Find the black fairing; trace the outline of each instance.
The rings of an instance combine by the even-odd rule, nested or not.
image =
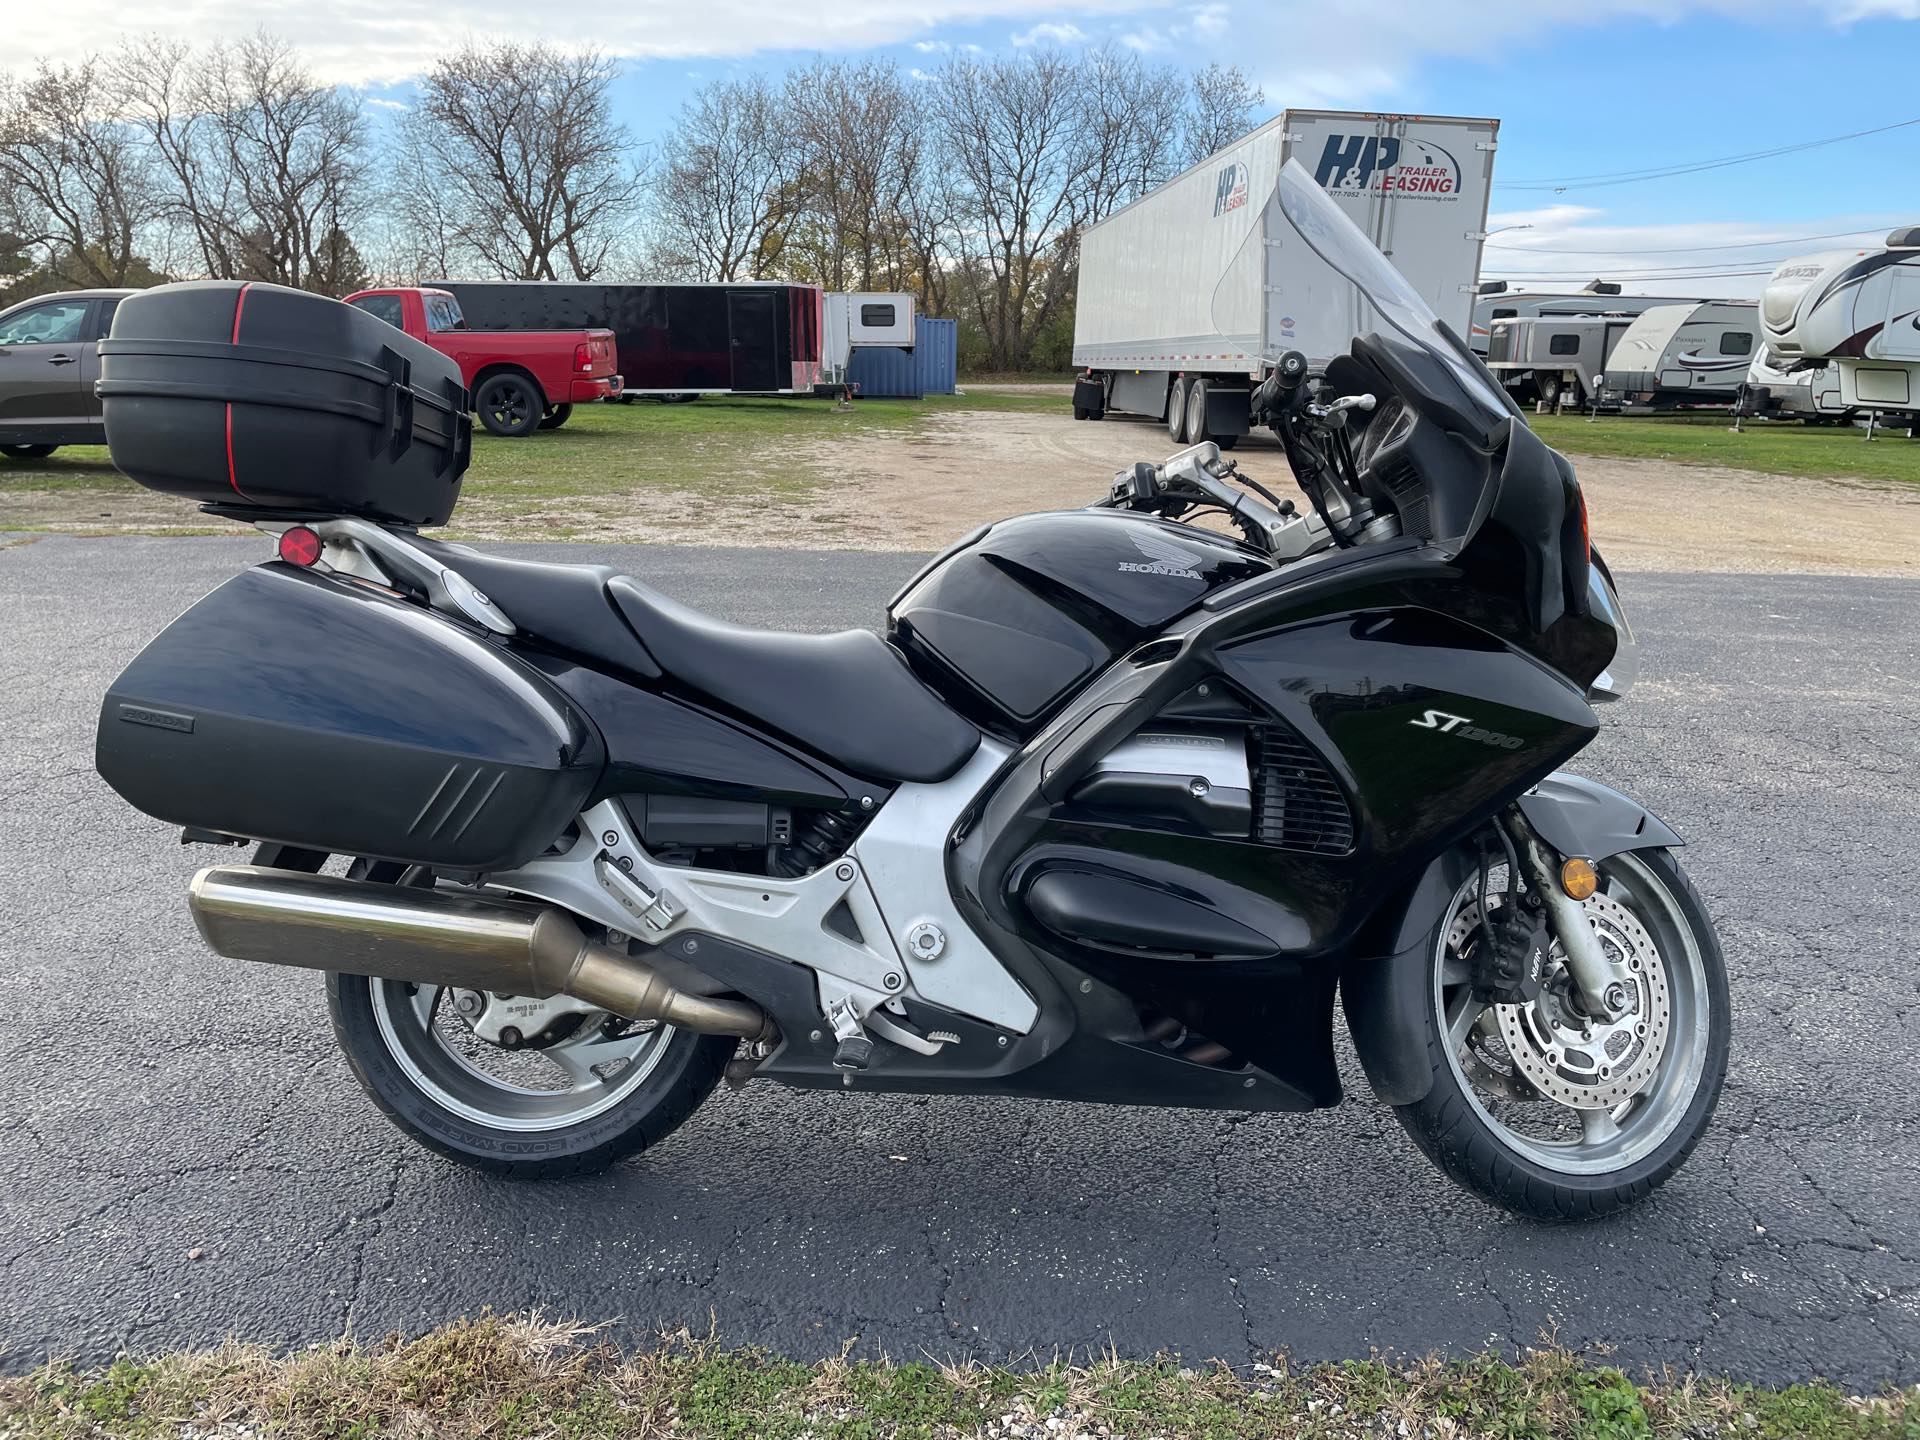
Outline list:
[[[551,682],[480,632],[369,587],[327,580],[277,563],[246,570],[198,602],[143,650],[108,690],[95,743],[98,772],[130,805],[173,824],[306,848],[466,871],[507,869],[533,858],[577,815],[604,769],[603,742],[585,716]]]
[[[1270,562],[1223,535],[1116,511],[1094,510],[1034,514],[996,524],[940,559],[898,596],[889,613],[893,637],[925,680],[957,709],[997,733],[1023,738],[1103,667],[1153,637],[1213,592],[1272,570]]]

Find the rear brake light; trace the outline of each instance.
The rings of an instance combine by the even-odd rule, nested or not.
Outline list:
[[[286,563],[302,568],[312,567],[320,560],[325,544],[315,531],[305,526],[294,526],[283,532],[279,538],[277,549],[279,558]]]
[[[574,357],[575,369],[581,372],[590,372],[593,366],[592,353],[592,346],[586,342],[576,346]]]

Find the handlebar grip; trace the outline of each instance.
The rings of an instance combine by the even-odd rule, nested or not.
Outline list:
[[[1306,356],[1301,352],[1296,350],[1285,352],[1279,359],[1275,374],[1281,388],[1288,390],[1296,389],[1306,378],[1309,366]]]

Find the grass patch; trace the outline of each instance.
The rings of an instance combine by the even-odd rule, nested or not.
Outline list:
[[[407,1341],[327,1345],[285,1356],[238,1344],[85,1370],[57,1364],[0,1383],[0,1438],[26,1440],[126,1437],[135,1440],[240,1435],[316,1440],[402,1435],[602,1440],[658,1434],[705,1440],[948,1440],[990,1436],[1158,1436],[1173,1440],[1267,1440],[1271,1437],[1565,1437],[1569,1440],[1710,1440],[1911,1440],[1920,1435],[1920,1388],[1855,1398],[1823,1383],[1771,1389],[1691,1377],[1638,1380],[1552,1347],[1531,1352],[1518,1365],[1492,1358],[1395,1366],[1373,1360],[1292,1370],[1282,1363],[1249,1373],[1103,1359],[1024,1370],[837,1361],[809,1365],[680,1336],[644,1354],[621,1355],[590,1329],[487,1316]]]
[[[1748,422],[1740,433],[1732,433],[1730,417],[1723,415],[1644,417],[1605,415],[1591,422],[1581,416],[1527,416],[1529,422],[1554,448],[1573,454],[1726,467],[1799,478],[1843,478],[1920,485],[1920,442],[1906,439],[1903,430],[1885,431],[1869,443],[1863,429]]]

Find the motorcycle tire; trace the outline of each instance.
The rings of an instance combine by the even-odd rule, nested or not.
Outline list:
[[[422,988],[355,975],[329,974],[326,979],[328,1006],[338,1042],[360,1086],[392,1123],[425,1147],[466,1166],[518,1178],[543,1179],[590,1175],[659,1142],[685,1122],[718,1084],[737,1041],[665,1027],[651,1033],[644,1073],[630,1079],[599,1108],[585,1107],[577,1119],[562,1112],[544,1124],[540,1115],[513,1112],[550,1104],[545,1097],[501,1089],[497,1100],[456,1061],[441,1069],[420,1063],[431,1058],[395,1021],[397,995]]]
[[[1724,1082],[1731,1028],[1726,966],[1712,922],[1698,893],[1670,852],[1655,849],[1617,856],[1601,865],[1602,893],[1628,877],[1642,902],[1626,906],[1652,942],[1667,985],[1641,1013],[1672,1015],[1666,1030],[1671,1037],[1643,1088],[1615,1110],[1594,1106],[1592,1123],[1579,1109],[1581,1139],[1541,1139],[1502,1123],[1510,1116],[1546,1114],[1567,1125],[1559,1103],[1544,1096],[1492,1099],[1469,1075],[1491,1075],[1482,1062],[1450,1057],[1441,1003],[1426,1007],[1426,1061],[1431,1069],[1431,1086],[1420,1100],[1395,1109],[1416,1145],[1461,1187],[1516,1214],[1543,1221],[1566,1222],[1599,1217],[1645,1197],[1675,1173],[1698,1143],[1714,1112]],[[1447,945],[1457,923],[1458,899],[1429,937],[1429,978],[1436,1000],[1443,994]],[[1607,1131],[1599,1130],[1599,1114],[1607,1115]],[[1504,1036],[1530,1033],[1513,1026]]]

